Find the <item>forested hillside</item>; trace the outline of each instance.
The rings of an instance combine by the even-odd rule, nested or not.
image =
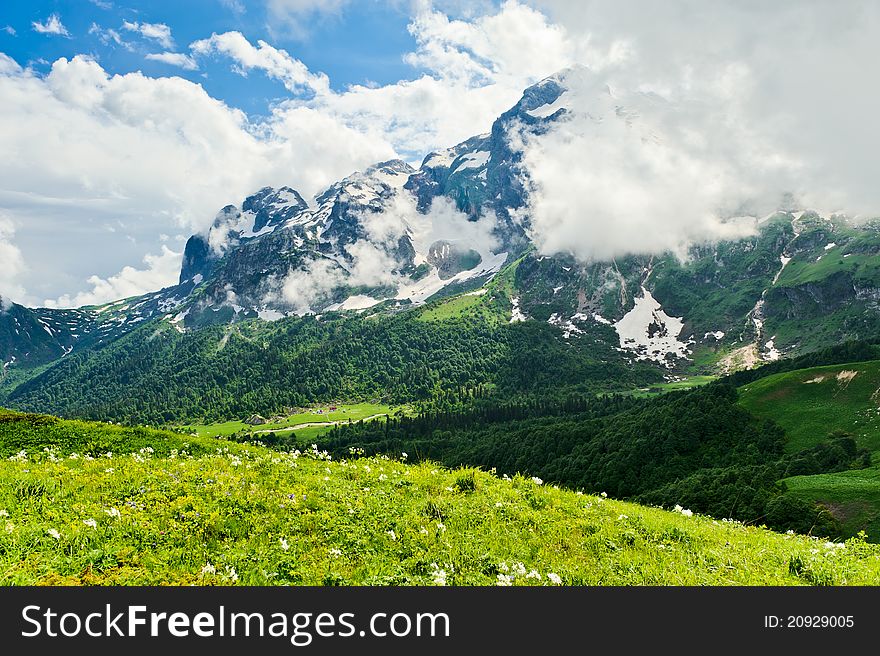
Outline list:
[[[508,325],[471,318],[438,322],[415,321],[407,314],[388,317],[291,318],[272,323],[255,320],[228,326],[214,325],[183,335],[166,322],[152,322],[101,349],[72,355],[48,371],[19,386],[6,399],[7,404],[23,410],[50,411],[60,415],[135,423],[186,423],[244,417],[253,413],[273,414],[294,407],[336,399],[351,401],[379,398],[388,402],[425,401],[485,384],[503,398],[570,391],[622,390],[660,380],[660,372],[644,364],[631,365],[614,347],[616,339],[607,326],[598,325],[590,334],[570,342],[562,339],[554,327],[533,322]]]
[[[667,506],[683,502],[698,511],[781,529],[835,535],[840,529],[827,511],[784,492],[777,482],[787,476],[862,468],[871,464],[870,454],[844,436],[830,436],[807,449],[787,454],[785,432],[771,421],[758,419],[738,405],[736,389],[718,384],[688,392],[671,393],[654,399],[600,398],[583,402],[583,407],[556,412],[540,405],[516,409],[423,414],[416,418],[391,418],[385,423],[340,425],[319,441],[333,453],[343,454],[353,447],[372,454],[405,451],[415,457],[438,460],[449,466],[472,465],[494,468],[502,474],[526,473],[573,488],[604,489],[611,495]]]

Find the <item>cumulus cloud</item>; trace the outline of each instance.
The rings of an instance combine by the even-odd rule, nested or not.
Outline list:
[[[106,278],[126,264],[117,260],[117,251],[132,252],[119,246],[123,231],[114,236],[100,226],[123,220],[126,233],[153,240],[161,232],[206,230],[218,208],[241,199],[265,185],[292,185],[308,197],[351,172],[395,155],[387,142],[368,137],[309,107],[275,110],[269,118],[253,123],[243,113],[209,96],[201,86],[178,77],[151,78],[138,73],[110,76],[96,61],[80,56],[56,61],[47,77],[38,76],[0,54],[0,139],[4,152],[16,155],[0,159],[0,206],[15,216],[41,218],[19,222],[19,230],[41,262],[40,270],[46,286],[66,279],[86,267],[116,267],[90,271]],[[70,263],[69,249],[85,243],[103,248],[105,255],[99,260],[80,258],[74,271],[58,270],[60,260]],[[51,240],[40,236],[47,233],[68,235],[49,256]],[[65,291],[45,289],[42,296],[60,295]]]
[[[607,78],[582,67],[570,70],[561,81],[569,89],[558,101],[567,111],[548,131],[536,135],[525,127],[511,135],[513,146],[523,152],[523,166],[528,175],[528,209],[534,239],[544,253],[569,252],[586,260],[604,260],[630,253],[659,253],[672,250],[684,257],[689,244],[744,236],[754,230],[754,221],[732,220],[746,212],[762,215],[777,208],[799,169],[798,162],[780,158],[777,151],[732,115],[722,111],[732,100],[720,91],[711,107],[683,104],[649,93],[612,88]],[[707,104],[710,93],[700,99]]]
[[[167,52],[162,53],[150,53],[145,56],[146,60],[157,61],[181,68],[185,70],[198,70],[198,65],[192,57],[183,53]]]
[[[140,269],[130,266],[124,267],[120,272],[105,279],[95,275],[89,277],[87,281],[91,289],[77,294],[73,297],[65,295],[57,299],[48,299],[43,302],[46,307],[78,307],[86,305],[97,305],[123,298],[140,295],[175,284],[179,273],[183,252],[175,252],[163,245],[159,255],[149,254],[144,257],[145,269]]]
[[[278,49],[261,40],[254,46],[239,32],[228,32],[221,34],[214,34],[209,38],[191,43],[190,48],[193,53],[200,56],[215,55],[223,55],[233,59],[236,65],[234,70],[244,76],[253,69],[261,70],[267,75],[282,82],[288,90],[295,94],[306,89],[314,92],[329,89],[329,81],[325,75],[311,73],[305,64],[289,55],[285,50]]]
[[[38,33],[69,37],[70,35],[67,29],[61,21],[60,16],[56,13],[52,13],[45,22],[33,21],[32,26],[33,30]]]
[[[880,104],[880,95],[859,73],[880,33],[880,9],[875,3],[857,2],[845,13],[823,3],[780,2],[769,5],[731,5],[713,2],[635,3],[639,10],[609,3],[548,0],[537,2],[570,33],[576,32],[600,50],[616,48],[621,56],[600,70],[580,70],[565,81],[572,88],[561,101],[571,112],[544,136],[513,135],[530,178],[529,212],[536,241],[545,252],[569,252],[586,259],[603,259],[627,253],[685,252],[689,243],[739,236],[749,225],[725,218],[745,214],[761,216],[779,208],[786,196],[801,207],[866,215],[880,215],[880,192],[868,172],[880,142],[880,133],[867,127]]]
[[[294,97],[278,105],[279,114],[309,108],[374,139],[381,140],[410,161],[418,161],[428,152],[458,143],[478,133],[487,131],[494,119],[517,101],[525,87],[551,73],[582,60],[600,69],[625,57],[625,48],[615,40],[601,49],[549,22],[544,14],[515,0],[510,0],[493,12],[466,19],[452,19],[427,2],[416,3],[414,16],[409,28],[418,46],[404,58],[418,71],[416,78],[382,86],[354,84],[342,91],[332,90],[325,75],[313,72],[288,53],[259,40],[255,47],[239,32],[218,33],[190,45],[193,56],[226,56],[234,62],[234,69],[243,74],[257,70],[284,83]],[[313,3],[288,3],[306,11]]]
[[[21,252],[13,242],[15,234],[15,225],[9,217],[0,214],[0,261],[2,265],[0,269],[0,300],[5,297],[14,301],[23,299],[24,291],[20,279],[26,268]]]
[[[132,22],[125,20],[122,26],[127,31],[138,33],[144,38],[157,41],[161,46],[169,50],[174,48],[174,43],[170,27],[162,23],[152,23]]]
[[[585,64],[623,100],[643,113],[631,126],[589,94],[580,110],[607,116],[603,129],[620,143],[626,162],[583,114],[556,128],[543,143],[525,138],[519,144],[533,173],[531,189],[539,240],[547,250],[571,245],[590,258],[617,251],[623,239],[593,248],[577,235],[608,226],[576,223],[588,212],[607,217],[650,210],[657,219],[649,227],[629,217],[619,225],[648,236],[630,248],[666,247],[725,233],[724,215],[756,210],[788,190],[806,206],[877,214],[880,192],[873,178],[873,157],[880,147],[880,132],[874,130],[880,95],[865,73],[865,62],[873,61],[880,24],[880,4],[856,0],[844,10],[819,2],[732,3],[695,1],[610,3],[591,0],[510,0],[500,5],[452,2],[415,2],[410,30],[417,44],[406,60],[416,69],[410,79],[382,86],[356,85],[340,90],[285,51],[231,31],[194,42],[189,57],[226,57],[240,73],[263,73],[284,83],[292,97],[271,107],[268,118],[255,120],[209,96],[201,87],[176,77],[155,80],[136,73],[112,76],[86,57],[58,60],[43,78],[0,54],[0,145],[12,156],[0,161],[0,207],[23,213],[35,204],[53,209],[53,216],[93,215],[101,225],[121,220],[158,232],[205,229],[218,208],[268,184],[295,186],[306,197],[355,170],[398,154],[411,161],[489,129],[493,119],[517,101],[523,88],[549,74],[577,63]],[[270,5],[289,17],[309,15],[317,3],[274,1]],[[171,43],[170,30],[145,33],[143,23],[128,23],[146,38]],[[584,182],[604,191],[588,202],[571,191]],[[51,256],[38,269],[48,279],[61,279]],[[17,241],[31,262],[25,243],[30,227],[18,219]],[[58,223],[54,232],[84,230],[89,221]],[[568,200],[584,214],[553,206],[555,198]],[[99,273],[105,279],[122,266],[119,262]],[[458,19],[440,8],[460,4]],[[641,146],[645,132],[660,139]],[[627,190],[615,200],[607,189]],[[342,2],[323,5],[340,12]],[[657,236],[666,221],[670,234]]]
[[[708,114],[729,115],[731,123],[751,129],[757,143],[772,144],[776,157],[799,162],[795,180],[782,180],[803,205],[827,211],[843,210],[853,214],[880,215],[880,191],[873,178],[873,161],[880,144],[880,132],[873,128],[880,102],[880,91],[865,74],[865,62],[872,61],[880,31],[880,5],[870,0],[855,0],[844,7],[817,1],[782,0],[771,3],[728,3],[716,0],[682,0],[660,3],[642,0],[625,3],[610,3],[593,0],[533,0],[553,21],[586,36],[597,48],[608,48],[612,39],[629,44],[626,64],[612,70],[615,87],[651,91],[675,101],[688,101],[698,123]],[[710,96],[727,90],[730,105],[718,105]],[[741,142],[740,147],[751,148],[752,142]]]

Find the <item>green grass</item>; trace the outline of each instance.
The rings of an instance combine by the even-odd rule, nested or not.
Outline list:
[[[788,439],[786,448],[791,452],[814,446],[834,430],[845,431],[854,437],[858,445],[871,450],[873,465],[867,469],[787,478],[784,483],[790,491],[807,500],[819,502],[826,506],[841,524],[845,535],[852,535],[863,529],[875,540],[880,533],[880,360],[856,363],[809,368],[778,374],[749,383],[740,389],[740,404],[757,416],[772,419],[784,428]],[[848,381],[851,372],[857,373]]]
[[[197,437],[186,436],[171,432],[140,427],[130,428],[97,422],[86,422],[74,420],[62,420],[48,415],[28,414],[11,411],[0,408],[0,458],[13,457],[22,450],[34,453],[50,448],[63,455],[75,454],[95,456],[108,453],[132,453],[148,447],[153,449],[157,455],[167,455],[175,451],[186,450],[196,454],[212,451],[216,446],[216,441]]]
[[[159,454],[163,440],[185,439],[168,433],[111,428],[116,437],[132,436],[130,451],[84,457],[83,452],[36,448],[67,430],[67,447],[88,444],[108,426],[78,422],[38,423],[31,416],[7,414],[10,424],[18,422],[28,431],[6,429],[2,434],[3,448],[16,454],[25,447],[29,453],[0,461],[0,584],[161,584],[276,585],[285,584],[518,585],[574,584],[675,585],[763,584],[767,585],[870,584],[880,579],[880,547],[856,539],[837,545],[802,536],[782,535],[763,529],[561,490],[520,475],[507,480],[473,469],[449,470],[427,463],[412,465],[382,457],[335,462],[318,453],[280,453],[260,447],[193,438],[201,453],[186,449]],[[157,440],[153,454],[140,447],[147,438]],[[20,439],[33,432],[26,446]]]
[[[627,395],[641,398],[654,396],[673,391],[677,391],[691,389],[705,385],[717,379],[717,376],[709,375],[694,375],[686,378],[682,380],[662,383],[657,383],[648,388],[640,388],[624,393]]]
[[[854,277],[867,279],[875,282],[880,281],[880,269],[876,256],[857,254],[853,254],[844,257],[848,252],[847,247],[838,246],[827,251],[820,251],[821,259],[817,261],[813,258],[807,260],[797,259],[790,262],[781,273],[776,285],[780,287],[791,287],[813,282],[818,282],[839,271],[845,271],[851,273]]]
[[[240,420],[212,424],[184,426],[181,429],[187,432],[192,432],[201,437],[220,437],[229,436],[242,431],[264,431],[273,430],[278,432],[305,424],[316,423],[344,422],[349,420],[356,421],[377,415],[393,414],[399,411],[407,412],[407,407],[373,403],[358,403],[354,404],[339,404],[337,411],[329,411],[330,405],[319,406],[308,411],[288,416],[279,421],[271,421],[265,424],[252,425]],[[320,427],[301,428],[299,431],[309,431],[310,435],[315,436],[327,431],[330,426]]]
[[[474,311],[487,318],[491,317],[491,311],[484,303],[483,295],[465,294],[440,301],[427,307],[419,313],[418,319],[424,321],[439,321],[460,318],[470,311]]]
[[[789,490],[802,498],[823,503],[841,523],[845,535],[853,535],[864,529],[876,542],[876,536],[880,535],[880,467],[875,466],[867,469],[806,476],[798,476],[785,479],[784,483]]]
[[[816,445],[834,430],[842,430],[851,434],[860,446],[875,452],[880,451],[880,361],[864,362],[811,368],[773,375],[747,384],[740,389],[740,404],[755,415],[772,419],[785,429],[788,439],[787,448],[791,453]],[[855,377],[848,381],[842,372],[856,372]]]

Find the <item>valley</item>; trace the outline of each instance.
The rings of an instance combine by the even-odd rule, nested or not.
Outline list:
[[[880,222],[810,209],[789,198],[767,216],[723,216],[726,238],[691,241],[677,249],[585,258],[536,240],[529,195],[537,192],[513,140],[537,139],[570,119],[568,84],[584,71],[567,69],[532,86],[482,134],[426,155],[418,166],[398,159],[376,162],[306,198],[291,186],[265,187],[222,207],[205,230],[188,236],[176,285],[103,304],[70,309],[32,308],[0,299],[0,406],[0,522],[0,583],[475,584],[836,584],[876,582],[880,513]],[[604,120],[638,126],[639,115],[603,94]]]

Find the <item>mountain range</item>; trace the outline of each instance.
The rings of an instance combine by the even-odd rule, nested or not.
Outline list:
[[[381,162],[337,182],[308,201],[292,187],[262,188],[239,204],[222,207],[208,230],[188,239],[177,285],[103,305],[69,309],[28,308],[0,300],[0,399],[9,406],[97,418],[167,420],[190,415],[189,411],[112,411],[110,396],[138,397],[138,377],[177,377],[184,388],[207,371],[221,372],[218,387],[229,387],[242,363],[218,361],[232,354],[256,363],[263,383],[291,392],[282,398],[268,393],[216,412],[244,412],[340,395],[380,396],[395,388],[397,399],[423,398],[464,385],[488,384],[533,393],[564,362],[574,374],[560,377],[569,386],[610,385],[622,389],[696,373],[726,373],[878,334],[880,317],[880,223],[790,206],[754,220],[754,233],[741,239],[690,245],[686,257],[672,252],[584,262],[567,253],[543,253],[533,239],[529,214],[528,173],[509,137],[513,131],[539,137],[569,114],[565,71],[526,89],[521,99],[493,122],[490,132],[426,156],[417,170],[401,160]],[[305,383],[322,375],[310,367],[333,372],[342,383]],[[391,381],[362,371],[408,369]],[[617,104],[609,120],[634,121],[626,107]],[[513,373],[527,355],[541,372]],[[407,349],[380,349],[398,338],[407,343]],[[285,365],[296,366],[295,382],[282,372]],[[364,350],[348,352],[341,339]],[[71,403],[72,388],[86,389]]]

